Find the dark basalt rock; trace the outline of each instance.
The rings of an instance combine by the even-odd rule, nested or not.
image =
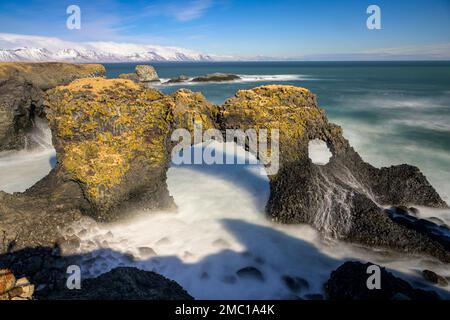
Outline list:
[[[42,112],[43,96],[43,91],[36,87],[30,82],[20,78],[9,78],[7,79],[0,79],[0,151],[7,150],[16,150],[23,149],[26,145],[26,136],[33,127],[33,119],[36,114]]]
[[[396,223],[403,226],[408,229],[418,233],[433,240],[438,243],[448,251],[450,251],[450,231],[446,225],[442,225],[426,219],[420,219],[410,215],[401,213],[396,208],[392,208],[385,211],[388,216]]]
[[[61,256],[59,248],[39,247],[37,248],[29,248],[10,253],[0,255],[0,269],[7,268],[11,270],[16,277],[27,277],[36,288],[34,298],[40,300],[157,300],[189,300],[193,299],[183,288],[174,281],[168,279],[156,273],[140,270],[136,268],[126,267],[116,268],[95,278],[82,279],[81,290],[69,290],[66,285],[67,277],[66,268],[71,265],[77,265],[84,257],[75,255],[65,257]]]
[[[56,220],[65,222],[74,220],[68,212],[88,214],[98,220],[115,220],[134,208],[162,209],[173,207],[173,201],[167,189],[166,176],[173,144],[169,138],[174,129],[185,128],[192,131],[197,123],[201,122],[204,130],[215,128],[222,130],[263,128],[269,131],[269,153],[271,148],[270,132],[275,129],[279,130],[279,171],[271,172],[271,163],[260,157],[269,174],[271,193],[265,210],[271,219],[283,223],[309,223],[327,236],[364,244],[368,246],[389,248],[410,254],[428,254],[450,263],[450,254],[445,241],[433,235],[427,222],[414,222],[414,227],[402,220],[393,219],[378,205],[403,206],[426,206],[440,208],[448,207],[418,169],[407,165],[378,169],[363,161],[343,136],[341,127],[328,122],[324,111],[317,106],[316,97],[309,90],[292,86],[269,85],[240,91],[220,107],[212,105],[201,94],[182,89],[169,96],[153,89],[144,88],[128,80],[92,78],[78,80],[65,87],[58,87],[48,92],[46,107],[58,161],[56,168],[45,178],[22,195],[6,196],[0,200],[1,219],[6,221],[0,228],[9,232],[7,246],[14,242],[17,235],[21,246],[38,241],[48,243],[55,235]],[[326,143],[333,155],[328,164],[321,166],[312,163],[308,156],[308,144],[311,139],[320,139]],[[42,237],[22,235],[23,230],[14,227],[17,209],[31,220],[23,223],[27,232],[40,214],[54,218],[38,232]],[[257,152],[246,145],[250,152]]]
[[[303,289],[308,289],[309,285],[308,281],[302,278],[298,277],[293,277],[285,275],[282,278],[283,283],[293,292],[296,293],[302,290]]]
[[[423,278],[432,283],[437,284],[440,286],[444,286],[443,287],[448,286],[448,281],[445,277],[441,276],[430,270],[423,270],[422,272]]]
[[[401,299],[422,300],[438,300],[439,296],[435,292],[418,289],[413,288],[409,283],[395,276],[381,267],[381,289],[377,289],[369,290],[366,283],[369,276],[367,272],[368,267],[374,264],[368,263],[364,264],[359,262],[352,262],[348,261],[332,272],[330,278],[325,285],[325,289],[328,299],[333,300],[397,300]]]
[[[240,278],[250,279],[254,279],[259,281],[263,281],[264,279],[264,277],[261,271],[255,267],[249,266],[238,270],[236,273]]]
[[[305,297],[307,300],[316,300],[316,301],[320,300],[324,300],[324,299],[323,295],[319,294],[309,294],[305,295]]]
[[[204,76],[202,76],[196,77],[191,80],[194,82],[217,82],[230,81],[242,79],[238,76],[233,74],[217,73],[214,73],[212,74],[208,74]]]
[[[35,116],[41,117],[45,117],[44,107],[43,109],[44,91],[59,85],[67,84],[76,79],[87,77],[100,76],[104,76],[106,70],[102,65],[94,64],[43,63],[9,62],[0,63],[0,151],[7,150],[14,150],[23,149],[26,145],[26,135],[33,126],[33,120]]]
[[[47,297],[49,300],[193,300],[193,297],[188,294],[179,284],[156,273],[129,267],[120,267],[112,270],[95,278],[82,281],[80,290],[73,290],[63,289],[54,292]]]
[[[428,235],[407,228],[391,220],[378,205],[392,205],[408,207],[412,205],[444,208],[448,207],[418,169],[408,165],[403,165],[378,169],[363,161],[343,136],[341,127],[328,122],[324,112],[317,106],[316,97],[309,91],[299,87],[270,85],[247,90],[239,90],[235,97],[228,99],[221,109],[219,120],[222,129],[231,128],[246,130],[253,128],[279,129],[279,171],[269,176],[271,192],[266,208],[267,213],[272,220],[284,223],[309,223],[326,235],[375,247],[384,247],[410,253],[423,253],[435,256],[444,261],[450,262],[450,252]],[[333,156],[329,163],[323,166],[313,164],[308,155],[308,144],[313,138],[325,141]],[[262,159],[267,168],[271,166]]]
[[[187,82],[190,78],[186,76],[182,75],[179,76],[171,79],[166,82],[168,84],[173,84]]]

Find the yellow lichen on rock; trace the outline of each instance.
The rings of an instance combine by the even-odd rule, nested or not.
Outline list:
[[[171,110],[171,100],[157,90],[143,88],[128,80],[91,78],[77,80],[66,86],[58,87],[48,92],[48,117],[54,134],[60,163],[73,180],[80,182],[89,198],[97,206],[108,209],[111,198],[130,191],[122,188],[123,180],[133,165],[139,164],[143,171],[164,168],[167,160],[167,138],[170,132]]]
[[[98,93],[103,90],[110,88],[114,88],[118,86],[123,86],[127,87],[131,89],[139,89],[138,85],[132,81],[127,79],[109,79],[107,80],[103,78],[99,77],[95,77],[91,78],[84,78],[75,80],[69,84],[64,86],[61,86],[56,89],[61,90],[66,89],[72,91],[78,91],[87,90]]]
[[[173,108],[174,120],[176,128],[183,128],[193,132],[195,123],[196,124],[202,123],[202,129],[205,130],[216,128],[216,119],[218,115],[218,107],[208,102],[204,96],[199,92],[195,92],[185,89],[180,89],[171,95],[174,101]]]
[[[29,81],[39,88],[44,90],[69,83],[74,80],[77,79],[89,77],[99,77],[104,76],[105,72],[104,66],[100,64],[76,64],[53,62],[0,62],[0,78],[19,77]]]
[[[284,85],[267,85],[248,90],[239,90],[234,97],[227,100],[223,106],[221,112],[224,123],[224,127],[231,129],[236,128],[244,130],[251,129],[268,129],[269,139],[273,129],[279,130],[280,150],[284,160],[292,160],[295,158],[302,157],[303,150],[299,150],[296,145],[300,146],[299,141],[305,138],[306,131],[315,125],[324,122],[323,111],[317,107],[315,97],[309,90],[299,87]]]

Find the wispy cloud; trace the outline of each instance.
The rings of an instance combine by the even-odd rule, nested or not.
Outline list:
[[[197,19],[203,16],[214,4],[214,0],[189,0],[184,3],[180,4],[179,2],[171,1],[165,1],[148,6],[145,11],[145,15],[154,16],[163,15],[172,18],[176,19],[178,21],[185,22]]]
[[[439,43],[437,44],[433,44],[417,46],[410,46],[387,48],[382,48],[366,50],[361,53],[371,55],[398,56],[422,56],[446,59],[450,59],[450,43]]]

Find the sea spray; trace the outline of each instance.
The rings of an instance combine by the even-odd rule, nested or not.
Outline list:
[[[427,267],[428,258],[408,257],[392,254],[387,256],[384,252],[323,238],[309,225],[283,225],[269,222],[263,210],[270,191],[268,178],[260,175],[258,165],[182,165],[170,167],[168,174],[168,187],[178,206],[178,211],[172,213],[139,211],[131,219],[111,224],[98,224],[91,220],[71,227],[81,239],[81,245],[77,252],[84,253],[85,258],[81,263],[84,277],[94,277],[115,267],[128,265],[157,272],[180,283],[196,299],[289,299],[297,295],[301,297],[310,293],[323,293],[323,284],[328,278],[331,272],[347,259],[375,262],[393,269],[394,273],[402,272],[401,276],[417,281],[417,270]],[[304,278],[310,286],[294,294],[283,281],[284,276]],[[244,267],[254,267],[262,273],[264,280],[241,279],[236,272]],[[196,145],[191,148],[215,148],[217,152],[232,152],[236,149],[230,142],[225,147],[214,142],[204,146]],[[434,271],[444,275],[450,275],[450,270],[439,264],[434,264]],[[236,148],[239,157],[249,156],[243,148]],[[330,190],[334,190],[332,185],[325,185]]]

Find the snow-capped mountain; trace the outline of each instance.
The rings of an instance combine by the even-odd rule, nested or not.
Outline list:
[[[191,50],[182,48],[140,44],[108,42],[86,42],[82,43],[65,41],[55,38],[0,33],[0,61],[26,61],[35,62],[52,61],[75,62],[128,62],[151,61],[208,61],[215,60],[215,56],[202,54]]]

